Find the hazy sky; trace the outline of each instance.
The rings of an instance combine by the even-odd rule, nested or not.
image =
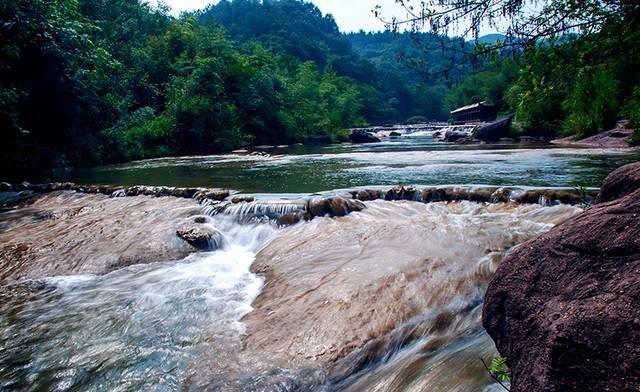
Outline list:
[[[396,15],[400,17],[405,15],[396,4],[395,5],[393,0],[311,0],[324,14],[331,13],[334,17],[341,31],[345,32],[356,31],[362,29],[366,31],[373,31],[384,30],[384,24],[375,18],[371,10],[377,5],[383,6],[382,10],[385,15]],[[217,0],[162,0],[169,5],[170,5],[176,14],[182,11],[200,9],[210,4],[219,2]],[[155,0],[149,0],[153,4]]]

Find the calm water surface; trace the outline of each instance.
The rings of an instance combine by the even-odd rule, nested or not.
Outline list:
[[[536,145],[460,146],[434,142],[431,137],[415,137],[368,145],[354,145],[348,144],[323,147],[295,147],[267,150],[271,155],[267,157],[236,154],[156,159],[76,171],[67,179],[75,182],[91,184],[191,186],[228,188],[247,193],[308,193],[363,186],[407,184],[422,185],[483,185],[549,187],[598,186],[606,175],[617,167],[640,159],[640,151],[627,149],[592,149],[564,148]]]

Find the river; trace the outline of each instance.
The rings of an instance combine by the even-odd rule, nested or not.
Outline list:
[[[500,391],[487,375],[479,358],[490,359],[497,352],[480,324],[483,293],[495,269],[512,248],[582,211],[579,207],[505,204],[388,202],[372,200],[364,211],[341,218],[322,218],[285,228],[263,219],[244,219],[242,210],[212,217],[208,224],[224,233],[223,247],[215,251],[195,253],[182,260],[127,266],[104,275],[67,275],[12,282],[0,288],[0,390],[153,391],[195,390],[248,391]],[[404,138],[368,146],[293,147],[269,150],[269,157],[240,154],[159,159],[78,171],[68,179],[83,183],[224,187],[265,199],[297,198],[303,195],[340,189],[401,184],[534,187],[597,187],[610,170],[640,158],[638,151],[554,148],[514,145],[462,147],[433,142],[429,137]]]

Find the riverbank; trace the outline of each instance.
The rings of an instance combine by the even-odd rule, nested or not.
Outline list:
[[[628,121],[620,121],[617,124],[615,129],[600,133],[583,139],[579,139],[574,136],[553,140],[549,143],[557,145],[566,145],[579,147],[600,148],[627,148],[632,147],[630,141],[635,130],[627,127]]]

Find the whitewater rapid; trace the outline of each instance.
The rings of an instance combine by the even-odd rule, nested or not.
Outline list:
[[[566,205],[547,206],[511,203],[483,204],[470,202],[432,203],[371,201],[365,210],[342,218],[320,218],[285,228],[278,227],[269,216],[301,208],[294,202],[282,200],[255,204],[241,204],[217,214],[206,204],[199,211],[212,214],[205,222],[223,234],[222,247],[216,251],[195,253],[185,259],[125,267],[104,275],[77,275],[27,280],[0,287],[0,390],[29,390],[136,391],[140,390],[315,391],[473,391],[493,388],[478,358],[495,356],[495,348],[481,328],[479,311],[486,284],[509,249],[549,229],[581,209]],[[87,196],[87,203],[121,203]],[[80,214],[76,220],[94,219]]]
[[[256,253],[272,239],[278,229],[268,224],[237,225],[228,215],[214,219],[214,225],[224,233],[223,248],[214,252],[196,253],[180,261],[131,266],[103,276],[85,275],[54,277],[19,283],[0,293],[0,390],[144,390],[180,390],[191,375],[195,358],[214,355],[222,365],[211,369],[210,376],[223,376],[227,365],[232,366],[245,325],[239,321],[249,312],[264,283],[262,278],[250,272]],[[31,286],[28,297],[11,294],[20,291],[19,286]]]

